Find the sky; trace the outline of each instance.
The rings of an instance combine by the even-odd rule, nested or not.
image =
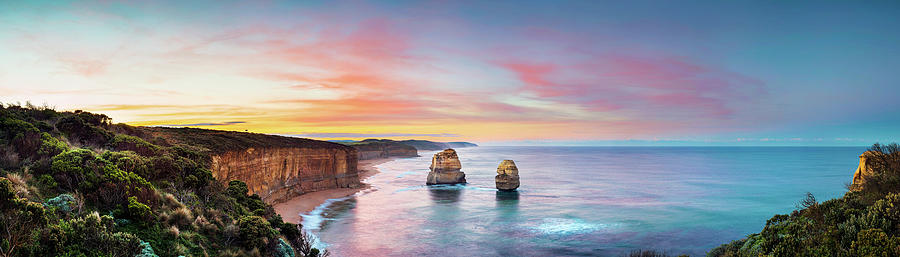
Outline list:
[[[894,1],[169,1],[0,1],[0,102],[46,104],[61,110],[85,110],[109,115],[114,121],[133,125],[184,126],[317,138],[327,140],[377,138],[470,141],[488,145],[858,145],[898,141],[900,123],[900,2]]]

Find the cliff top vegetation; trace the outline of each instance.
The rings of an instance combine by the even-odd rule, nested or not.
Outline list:
[[[311,247],[299,225],[286,222],[256,195],[248,195],[247,185],[241,181],[217,182],[209,170],[209,152],[255,144],[300,144],[313,147],[346,147],[331,143],[254,134],[190,129],[144,128],[112,123],[108,116],[81,111],[60,112],[48,107],[0,105],[0,256],[298,256],[319,256],[328,254]]]
[[[872,174],[858,190],[848,191],[843,197],[820,202],[811,194],[799,202],[797,209],[789,214],[779,214],[769,219],[761,232],[749,235],[745,238],[733,241],[711,250],[707,256],[900,256],[900,146],[895,143],[887,145],[876,144],[869,148],[875,158],[870,158],[868,165],[872,168]]]

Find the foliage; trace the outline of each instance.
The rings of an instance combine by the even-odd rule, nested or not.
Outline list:
[[[152,212],[149,206],[139,202],[136,197],[133,196],[128,198],[128,205],[127,207],[129,216],[135,219],[144,220],[150,220],[152,217]]]
[[[849,192],[842,197],[820,203],[810,194],[798,204],[798,210],[786,215],[776,215],[768,221],[761,232],[716,248],[708,252],[707,256],[900,256],[900,147],[896,144],[884,145],[876,144],[868,150],[876,152],[869,163],[873,168],[874,176],[868,179],[862,190]]]
[[[276,231],[271,227],[269,222],[265,218],[258,216],[243,216],[238,221],[238,225],[240,233],[240,239],[243,244],[250,248],[262,248],[276,235]]]
[[[59,113],[51,108],[0,104],[0,173],[17,181],[0,178],[0,256],[255,256],[327,256],[312,248],[297,224],[287,223],[256,195],[248,195],[249,190],[245,182],[233,181],[226,185],[216,181],[209,169],[211,161],[210,153],[260,144],[285,145],[300,143],[308,146],[345,147],[335,144],[309,140],[275,137],[258,134],[189,129],[144,128],[112,123],[107,116],[80,111]],[[56,196],[42,201],[42,196]],[[32,191],[22,193],[23,188]]]
[[[41,145],[38,154],[42,156],[54,156],[68,149],[68,145],[52,136],[48,133],[44,132],[41,135]]]
[[[142,241],[140,243],[141,249],[140,253],[134,256],[137,257],[159,257],[155,253],[152,247],[149,243]]]
[[[7,178],[0,178],[0,237],[0,255],[5,256],[10,256],[22,247],[27,245],[32,232],[45,226],[48,221],[46,213],[42,205],[37,203],[31,202],[16,196],[11,183]]]
[[[60,194],[59,196],[49,199],[43,204],[47,208],[54,209],[66,213],[71,212],[73,208],[76,203],[76,199],[70,194]]]
[[[122,134],[116,134],[113,138],[109,145],[114,149],[121,151],[132,151],[144,156],[151,156],[156,154],[160,149],[158,146],[151,144],[144,140],[138,137]]]
[[[295,257],[295,254],[293,248],[283,239],[279,239],[278,242],[277,251],[275,255],[277,257]]]

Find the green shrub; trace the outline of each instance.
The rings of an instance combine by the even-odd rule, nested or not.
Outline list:
[[[128,198],[128,204],[127,208],[129,216],[134,219],[148,221],[152,219],[152,212],[150,207],[138,201],[136,197],[133,196]]]
[[[144,156],[151,156],[156,155],[160,148],[138,137],[122,134],[116,134],[110,142],[109,145],[114,149],[118,151],[132,151]]]
[[[49,199],[44,203],[44,207],[50,208],[66,213],[71,212],[76,202],[76,200],[72,195],[68,194],[60,194],[59,196]]]
[[[0,176],[11,170],[20,172],[27,169],[34,177],[25,181],[32,190],[32,196],[57,196],[40,203],[16,197],[9,181],[0,177],[0,256],[204,256],[289,256],[293,253],[303,256],[321,256],[317,249],[312,248],[298,225],[283,222],[258,195],[250,195],[246,184],[238,181],[224,186],[216,181],[209,169],[210,153],[241,149],[255,145],[286,146],[296,145],[332,147],[331,143],[244,133],[189,129],[170,129],[134,127],[123,124],[111,125],[108,116],[83,112],[57,112],[49,108],[0,105]],[[88,215],[80,215],[81,211],[87,211]]]
[[[248,186],[243,181],[237,180],[232,180],[228,182],[227,192],[227,195],[233,198],[241,198],[246,197],[249,192]]]
[[[63,132],[69,139],[74,140],[83,145],[94,146],[101,146],[105,145],[113,138],[113,134],[98,126],[103,126],[107,123],[97,121],[90,115],[76,115],[74,116],[67,116],[62,118],[57,122],[56,127],[59,131]],[[90,120],[85,121],[85,117]]]
[[[885,145],[876,144],[868,150],[876,152],[868,163],[873,168],[873,173],[861,190],[848,192],[843,197],[826,201],[819,204],[810,196],[799,205],[800,209],[788,215],[776,215],[768,221],[762,232],[712,249],[707,256],[900,256],[900,212],[900,145],[895,144]]]
[[[63,234],[65,239],[63,245],[66,253],[62,255],[75,256],[83,255],[90,256],[134,256],[140,252],[141,248],[140,239],[129,233],[115,231],[113,218],[105,215],[101,217],[97,212],[92,213],[75,219],[60,222],[59,227]]]
[[[41,133],[41,146],[38,152],[39,155],[44,156],[51,157],[49,156],[54,156],[68,149],[68,145],[65,143],[53,137],[49,133]]]
[[[261,249],[265,247],[276,234],[276,232],[265,218],[258,216],[244,216],[238,219],[238,226],[240,233],[240,240],[247,248],[257,248]]]
[[[900,238],[888,236],[885,232],[879,229],[868,229],[859,232],[857,240],[853,242],[851,247],[853,256],[871,256],[875,257],[878,256],[889,257],[900,256]]]
[[[293,248],[283,239],[279,239],[278,244],[275,255],[277,257],[295,257],[295,254]]]
[[[26,247],[32,240],[32,233],[43,228],[49,221],[44,208],[41,204],[31,202],[16,196],[11,182],[5,178],[0,178],[0,256],[11,256],[18,249]]]
[[[24,158],[33,156],[37,153],[41,143],[40,131],[31,124],[25,121],[8,117],[0,117],[0,143],[5,145],[7,144],[13,147],[18,155]]]
[[[131,151],[106,151],[100,157],[108,161],[119,169],[123,171],[135,173],[144,178],[154,178],[149,164],[149,159],[141,156]]]
[[[96,157],[93,151],[86,149],[80,148],[63,152],[53,157],[51,164],[51,170],[55,180],[62,185],[64,190],[73,191],[80,189],[94,189],[100,181],[99,172],[106,164]]]

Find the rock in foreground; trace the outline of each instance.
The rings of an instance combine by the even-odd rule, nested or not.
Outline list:
[[[437,153],[433,156],[432,163],[430,167],[431,171],[428,175],[426,183],[427,185],[442,184],[451,184],[466,183],[465,174],[460,171],[461,165],[456,151],[452,149],[447,149]]]
[[[513,160],[505,160],[500,163],[497,169],[498,174],[495,178],[496,188],[500,190],[507,191],[511,191],[515,190],[519,187],[520,183],[519,181],[518,170]]]

